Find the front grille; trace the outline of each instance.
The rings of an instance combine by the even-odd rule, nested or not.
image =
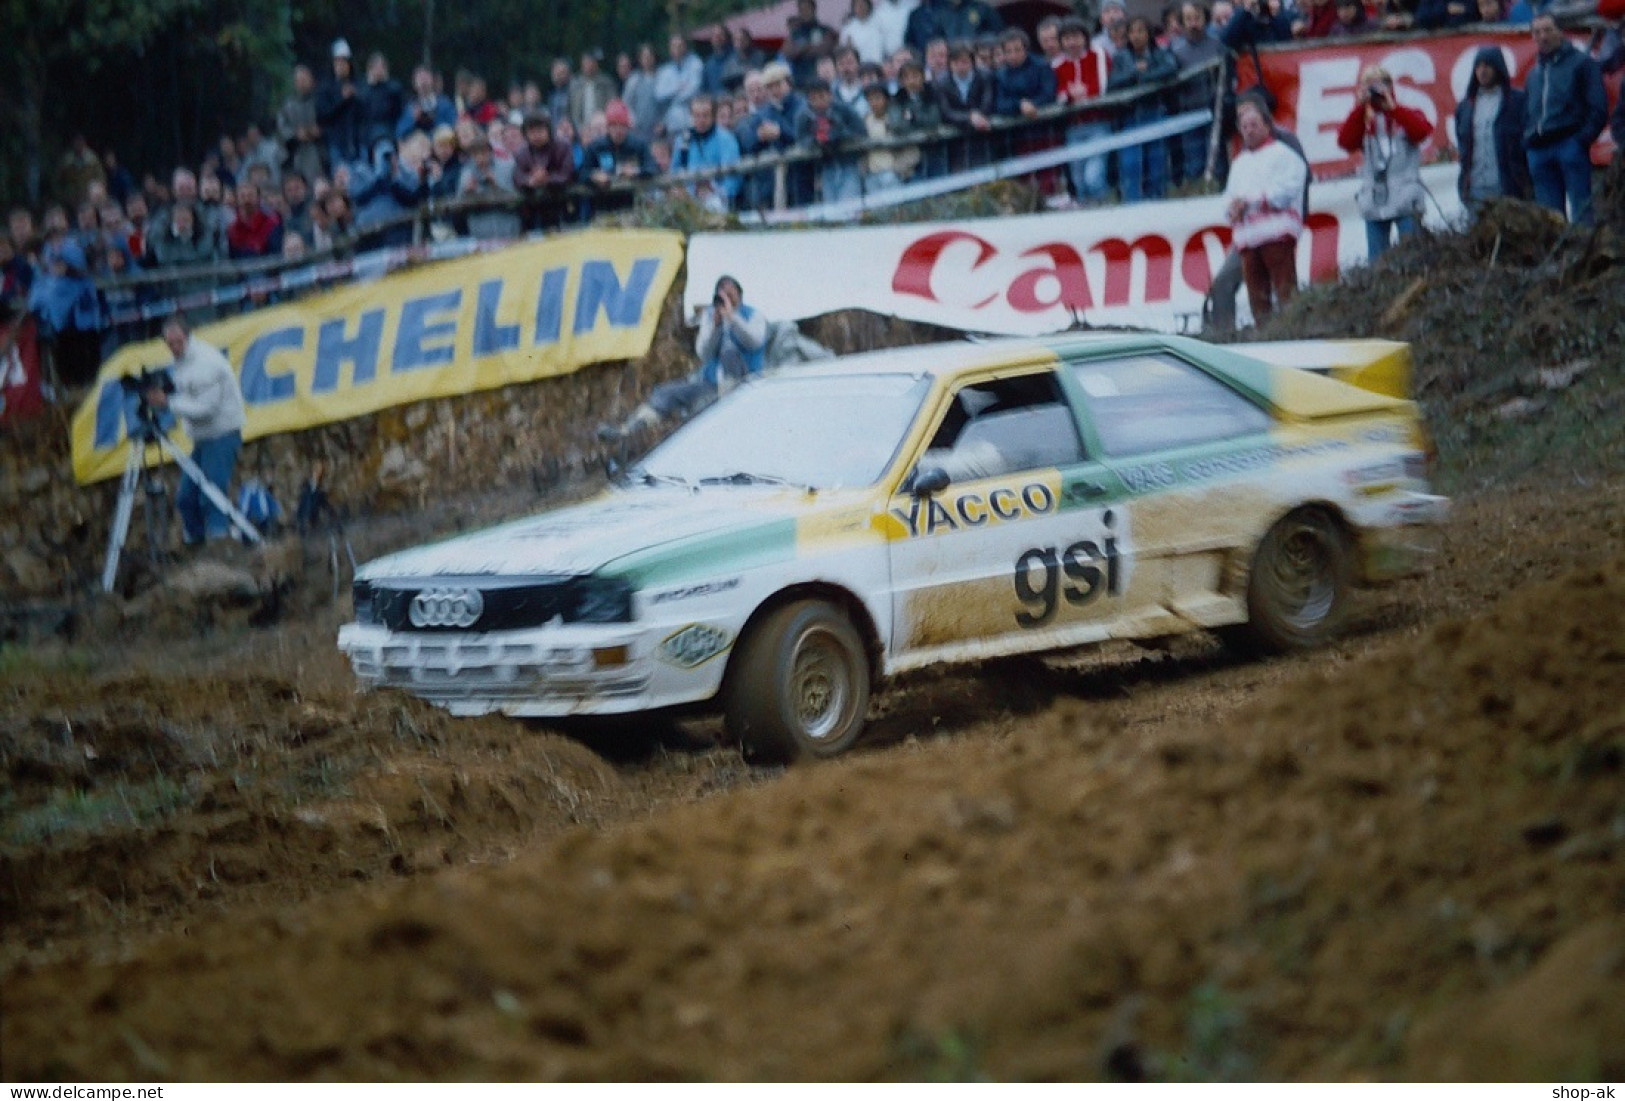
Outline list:
[[[375,623],[399,632],[489,632],[540,627],[558,618],[571,616],[578,603],[581,579],[572,577],[530,578],[508,581],[486,578],[437,578],[356,584],[357,621]],[[412,602],[425,590],[449,591],[461,589],[477,590],[482,599],[482,611],[472,623],[416,626],[411,619]]]

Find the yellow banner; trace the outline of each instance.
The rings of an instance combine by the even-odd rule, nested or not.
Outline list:
[[[238,371],[247,409],[246,439],[313,427],[428,398],[445,397],[568,373],[590,363],[644,356],[650,347],[663,303],[683,260],[683,237],[675,232],[602,230],[554,237],[390,276],[370,284],[356,284],[198,328],[195,336],[222,349]],[[96,387],[73,417],[73,471],[81,485],[121,474],[126,458],[123,390],[117,379],[146,367],[167,367],[172,360],[161,339],[125,346],[102,366]]]

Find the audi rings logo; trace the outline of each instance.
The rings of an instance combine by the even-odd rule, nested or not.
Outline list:
[[[420,628],[467,628],[477,622],[483,611],[483,598],[477,589],[424,589],[413,598],[409,611],[409,619],[413,626]]]

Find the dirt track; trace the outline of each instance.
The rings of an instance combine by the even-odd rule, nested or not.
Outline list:
[[[912,681],[880,700],[875,744],[849,761],[778,774],[752,770],[720,747],[612,765],[578,744],[506,721],[456,721],[407,700],[352,694],[325,621],[242,635],[225,655],[184,648],[137,655],[108,679],[52,669],[7,677],[4,759],[20,799],[72,776],[109,806],[97,840],[50,832],[51,816],[12,817],[0,890],[5,913],[2,1074],[9,1079],[606,1078],[1620,1078],[1625,1071],[1625,896],[1621,896],[1625,750],[1625,484],[1615,481],[1462,501],[1433,576],[1366,597],[1351,635],[1332,650],[1292,660],[1245,664],[1204,646]],[[43,835],[18,846],[18,821]]]

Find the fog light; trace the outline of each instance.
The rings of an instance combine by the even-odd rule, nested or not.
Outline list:
[[[623,645],[595,648],[592,651],[594,666],[600,668],[623,666],[629,662],[629,646]]]

